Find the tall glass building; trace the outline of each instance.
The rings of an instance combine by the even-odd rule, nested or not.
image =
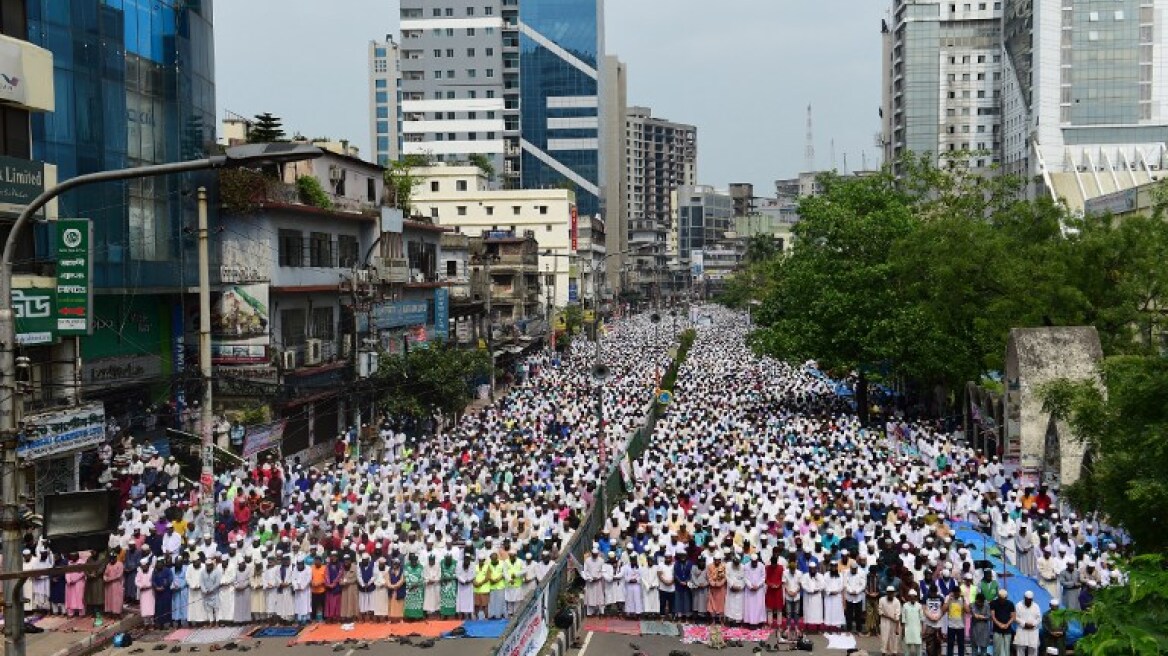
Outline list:
[[[34,158],[57,164],[60,180],[91,172],[204,157],[215,142],[214,53],[211,0],[28,0],[29,40],[53,52],[55,65],[56,111],[32,118]],[[172,176],[84,187],[61,197],[60,216],[90,218],[94,221],[95,288],[128,292],[177,292],[180,286],[197,280],[193,265],[193,241],[184,237],[183,227],[195,225],[197,176]]]
[[[575,184],[580,214],[587,216],[599,213],[600,153],[599,137],[600,131],[599,72],[604,50],[602,0],[523,0],[519,5],[522,174],[523,188],[539,188],[561,184],[565,179]]]
[[[33,158],[56,165],[61,180],[92,172],[206,157],[215,143],[214,51],[211,0],[27,0],[28,40],[54,53],[55,111],[32,117]],[[194,324],[196,303],[182,291],[197,284],[196,239],[189,230],[197,224],[197,187],[215,188],[211,173],[201,173],[86,186],[61,196],[58,216],[87,218],[93,221],[93,333],[81,339],[83,397],[104,400],[107,415],[117,417],[123,426],[135,426],[151,403],[170,400],[183,405],[181,376],[185,366],[185,326]]]

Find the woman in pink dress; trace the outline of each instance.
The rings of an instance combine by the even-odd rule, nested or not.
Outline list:
[[[135,575],[134,582],[139,594],[140,614],[146,626],[152,626],[154,622],[155,607],[152,574],[149,561],[144,561]]]
[[[123,563],[119,560],[117,551],[110,551],[109,559],[103,574],[103,579],[105,583],[104,592],[104,612],[109,615],[119,616],[123,613],[124,597],[124,587],[123,583],[124,569]]]
[[[85,572],[70,572],[65,574],[66,587],[65,594],[65,616],[75,616],[79,617],[85,615],[85,598],[86,576]],[[69,565],[75,565],[85,562],[76,552],[69,556]]]

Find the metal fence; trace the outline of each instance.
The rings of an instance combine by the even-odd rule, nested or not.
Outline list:
[[[640,457],[648,447],[657,419],[657,410],[655,401],[648,406],[641,427],[633,431],[623,452],[610,462],[610,470],[604,481],[607,494],[599,495],[600,486],[595,489],[595,501],[582,519],[580,527],[556,561],[546,577],[537,589],[522,600],[491,653],[498,654],[500,648],[516,628],[518,618],[525,616],[531,604],[536,603],[541,598],[538,593],[542,590],[547,601],[548,619],[554,618],[561,608],[561,592],[569,588],[579,574],[571,565],[572,558],[581,563],[590,551],[593,541],[601,530],[611,510],[626,497],[620,464],[626,457],[634,460]]]

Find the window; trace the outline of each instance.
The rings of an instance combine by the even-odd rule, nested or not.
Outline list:
[[[475,78],[477,77],[477,73],[476,69],[467,69],[467,77],[470,78]]]
[[[279,247],[279,265],[287,267],[298,267],[303,266],[303,251],[302,232],[295,230],[280,229],[278,233]]]
[[[494,35],[495,33],[495,28],[493,27],[486,27],[485,30],[485,34],[488,35]]]
[[[468,190],[468,184],[466,180],[457,180],[456,183],[456,190],[464,192]]]
[[[435,17],[441,17],[442,13],[442,12],[441,8],[437,8],[437,7],[432,10],[432,15]]]
[[[376,118],[380,119],[384,119],[388,118],[388,107],[382,106],[378,106],[376,109]]]
[[[453,91],[447,91],[446,94],[446,99],[455,99],[455,92]]]
[[[339,266],[343,268],[353,268],[359,265],[359,245],[356,237],[349,235],[339,235],[338,240]],[[372,180],[370,180],[370,185],[372,188]]]
[[[454,35],[454,29],[452,28],[447,28],[445,31],[445,35],[448,37],[453,37]]]
[[[453,70],[447,70],[446,74],[448,79],[454,79],[455,77],[455,71]]]
[[[552,232],[553,230],[553,225],[551,224],[546,224],[545,227],[545,231],[548,232]]]
[[[440,182],[438,181],[431,181],[430,185],[431,191],[432,192],[439,192],[440,188]]]
[[[467,216],[467,206],[456,206],[456,212],[458,216]]]
[[[375,89],[383,89],[387,88],[387,80],[383,79],[375,79]]]
[[[451,58],[455,56],[454,53],[454,49],[449,47],[446,51],[446,57]]]
[[[494,70],[490,68],[486,69],[485,70],[485,77],[489,78],[493,78],[494,76]]]
[[[474,90],[468,90],[467,94],[467,98],[470,99],[476,99],[477,97],[477,92]]]
[[[476,55],[476,49],[474,48],[467,48],[467,56],[471,58],[475,57]]]
[[[495,99],[495,90],[487,90],[485,98],[490,99]],[[488,68],[487,77],[492,77],[493,72]]]
[[[437,207],[431,207],[430,210],[430,214],[431,218],[435,220],[439,219],[439,211]]]
[[[375,102],[380,104],[388,102],[388,96],[386,91],[375,91]]]
[[[449,8],[445,8],[445,16],[448,17],[453,17],[453,8],[451,7],[447,7]]]
[[[540,215],[547,215],[548,213],[548,206],[539,206],[538,209]]]
[[[455,120],[456,118],[456,113],[454,112],[447,112],[446,115],[446,119],[449,120]]]
[[[476,33],[476,32],[475,28],[467,28],[466,31],[466,35],[469,37],[474,37]]]
[[[469,120],[473,120],[477,119],[477,112],[467,112],[467,119]]]
[[[466,7],[466,15],[469,16],[474,16],[475,14],[475,8],[472,6],[468,7]]]
[[[380,134],[386,134],[389,132],[388,121],[377,121],[377,132]]]
[[[306,309],[291,309],[280,311],[280,331],[281,339],[285,348],[303,347],[306,336]]]
[[[492,206],[486,206],[485,208],[487,217],[488,216],[493,216],[494,214],[494,207]]]
[[[492,16],[493,14],[493,9],[495,9],[491,6],[487,6],[485,7],[484,8],[484,15],[488,16]]]
[[[485,51],[485,56],[490,57],[494,55],[494,49],[492,48],[486,48]]]
[[[448,260],[446,263],[446,274],[448,278],[458,277],[458,260]]]
[[[315,267],[335,267],[335,262],[333,252],[333,246],[331,237],[328,233],[312,232],[310,236],[309,248],[310,252],[310,266]]]
[[[515,215],[519,215],[521,212],[521,206],[512,206],[514,216]]]
[[[312,323],[311,327],[312,337],[321,340],[330,341],[336,339],[335,325],[333,317],[334,313],[334,307],[317,307],[312,309]]]
[[[441,70],[435,70],[434,73],[434,78],[437,79],[443,79],[443,71]]]
[[[382,47],[375,47],[375,58],[384,58],[387,56],[387,52],[386,48]]]
[[[433,54],[434,58],[441,58],[442,56],[442,50],[440,49],[434,49]]]

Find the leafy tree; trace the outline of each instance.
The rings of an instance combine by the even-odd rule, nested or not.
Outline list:
[[[1075,646],[1075,651],[1090,656],[1156,656],[1168,652],[1168,561],[1163,554],[1146,554],[1119,565],[1127,577],[1126,583],[1098,589],[1087,611],[1068,613],[1077,616],[1083,625],[1092,627],[1093,631],[1079,640]]]
[[[1145,553],[1162,553],[1168,550],[1168,452],[1168,368],[1168,359],[1162,357],[1118,356],[1105,360],[1099,372],[1105,391],[1091,381],[1055,381],[1042,390],[1045,405],[1055,416],[1066,420],[1085,444],[1089,456],[1080,479],[1064,492],[1073,504],[1082,511],[1100,511],[1112,524],[1122,527],[1131,535],[1138,550]]]
[[[496,170],[489,157],[483,154],[477,153],[470,155],[469,159],[470,163],[477,167],[488,179],[493,180],[496,174]]]
[[[384,401],[391,411],[421,416],[437,411],[447,415],[458,415],[472,399],[471,381],[489,374],[490,358],[485,351],[446,348],[432,345],[428,348],[413,348],[404,356],[381,355],[376,378],[385,392]]]
[[[282,126],[282,121],[279,117],[267,112],[255,116],[253,122],[248,130],[247,139],[249,143],[270,143],[286,141],[286,134]]]
[[[583,325],[584,321],[583,316],[583,307],[579,304],[569,304],[564,309],[562,313],[563,318],[568,334],[573,335],[578,333]]]
[[[778,255],[778,251],[772,237],[764,234],[758,234],[750,237],[747,241],[744,257],[744,261],[748,263],[753,263],[764,262],[774,258]]]
[[[430,166],[431,161],[428,155],[413,154],[391,163],[385,172],[386,194],[386,203],[403,211],[406,217],[413,215],[412,199],[415,191],[424,181],[413,173],[414,169]]]

